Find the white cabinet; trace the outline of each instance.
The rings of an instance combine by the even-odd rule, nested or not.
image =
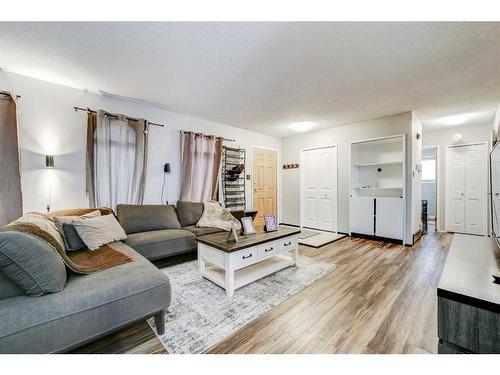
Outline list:
[[[360,234],[404,241],[406,194],[406,166],[405,149],[406,135],[402,135],[351,143],[351,179],[350,202],[350,234]]]
[[[487,217],[487,147],[485,143],[468,145],[448,146],[446,154],[446,204],[445,208],[446,216],[446,231],[482,235],[486,235]]]
[[[367,235],[375,236],[374,225],[375,205],[374,198],[366,197],[353,197],[351,200],[351,219],[351,233],[355,233]]]
[[[402,220],[398,219],[403,217],[404,210],[402,198],[393,198],[382,197],[376,198],[375,231],[375,236],[393,239],[403,239],[403,224]]]

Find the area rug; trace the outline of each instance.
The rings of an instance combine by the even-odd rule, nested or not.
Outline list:
[[[300,240],[301,239],[305,239],[311,237],[316,236],[320,234],[320,232],[313,231],[309,230],[306,230],[302,229],[298,236]]]
[[[299,255],[296,268],[292,267],[282,270],[236,290],[232,298],[227,297],[223,289],[200,276],[197,267],[197,260],[161,269],[170,279],[172,287],[172,301],[165,318],[165,335],[158,336],[168,352],[172,354],[196,354],[204,352],[230,335],[331,272],[336,268],[335,264],[315,260],[311,258]],[[156,333],[154,318],[147,321]]]
[[[341,234],[321,231],[322,232],[318,232],[316,236],[311,236],[301,239],[300,237],[298,242],[303,245],[309,246],[313,247],[318,248],[339,240],[347,236],[345,234]]]

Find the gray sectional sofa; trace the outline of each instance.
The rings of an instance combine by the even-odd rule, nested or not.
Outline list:
[[[135,322],[154,316],[156,325],[160,335],[164,330],[164,310],[169,306],[171,298],[171,289],[169,279],[149,261],[196,250],[196,237],[220,230],[211,228],[199,228],[195,226],[203,211],[203,204],[190,202],[178,202],[177,210],[174,206],[153,206],[119,205],[115,215],[129,237],[122,243],[116,243],[120,250],[134,258],[134,262],[120,265],[89,275],[80,275],[68,270],[65,287],[61,291],[40,296],[28,296],[0,270],[0,353],[42,353],[65,352],[113,332]],[[1,248],[5,243],[5,233],[0,232],[0,264],[2,259]],[[20,243],[26,234],[20,233]]]

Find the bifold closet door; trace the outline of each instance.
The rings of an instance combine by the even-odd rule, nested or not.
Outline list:
[[[312,228],[333,231],[337,231],[337,160],[336,147],[327,147],[323,148],[302,151],[301,173],[302,199],[301,209],[302,211],[302,226]]]
[[[477,144],[475,145],[453,146],[447,148],[446,157],[446,230],[450,232],[484,235],[486,234],[487,216],[487,149],[485,144]]]

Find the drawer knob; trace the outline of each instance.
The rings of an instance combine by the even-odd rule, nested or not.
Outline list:
[[[252,257],[252,254],[250,254],[246,256],[242,256],[242,259],[247,259]]]

